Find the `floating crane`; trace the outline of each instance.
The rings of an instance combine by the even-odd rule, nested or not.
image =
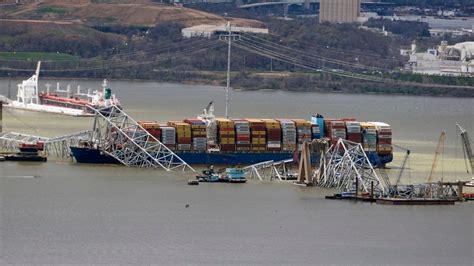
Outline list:
[[[400,191],[399,192],[398,186],[400,185],[401,179],[403,175],[405,168],[406,170],[406,165],[409,159],[411,151],[409,149],[402,147],[398,145],[392,144],[393,146],[405,151],[406,152],[401,164],[400,169],[397,176],[395,184],[393,185],[391,190],[390,193],[391,196],[398,196]],[[381,169],[381,173],[386,174],[383,170],[384,169]]]
[[[465,161],[467,173],[469,173],[469,169],[468,162],[469,162],[471,169],[471,174],[473,173],[474,169],[474,157],[471,145],[471,141],[469,136],[466,130],[462,128],[459,124],[456,124],[457,127],[460,133],[461,139],[462,141],[463,153]],[[470,186],[474,187],[474,176],[473,176],[470,182],[467,183],[466,186]]]
[[[430,173],[427,180],[427,183],[431,183],[433,179],[433,177],[436,171],[437,165],[439,160],[439,156],[442,152],[444,149],[444,144],[446,136],[446,133],[443,131],[440,135],[438,142],[437,148],[435,154],[435,158],[434,156],[433,162]]]

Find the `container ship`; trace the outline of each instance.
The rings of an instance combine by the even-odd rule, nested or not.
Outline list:
[[[208,115],[176,121],[168,121],[165,125],[152,121],[138,121],[141,127],[167,147],[188,164],[199,165],[248,165],[270,160],[277,161],[297,158],[304,142],[316,139],[327,138],[333,145],[340,138],[360,143],[366,152],[372,164],[381,167],[393,160],[392,147],[392,133],[390,125],[380,122],[361,122],[353,118],[327,119],[320,115],[313,115],[310,120],[300,119],[257,119],[253,118],[237,119],[216,118]],[[80,163],[119,163],[115,159],[103,153],[92,145],[89,144],[71,147],[72,156]],[[319,154],[313,154],[314,163],[319,163]]]
[[[104,80],[101,91],[92,91],[89,89],[87,93],[81,93],[79,86],[76,93],[72,93],[69,85],[66,90],[61,90],[58,83],[55,92],[50,92],[49,85],[46,91],[39,92],[38,83],[41,62],[38,62],[37,68],[35,74],[28,79],[23,81],[18,85],[17,96],[17,100],[9,100],[5,107],[13,108],[31,111],[35,111],[77,116],[92,116],[94,112],[90,107],[97,109],[103,109],[109,106],[120,106],[120,103],[107,85],[106,79]]]

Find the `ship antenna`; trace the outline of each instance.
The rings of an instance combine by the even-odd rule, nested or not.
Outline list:
[[[107,85],[107,81],[105,78],[102,85],[103,89],[103,94],[104,96],[105,92]]]
[[[228,42],[227,69],[227,76],[226,95],[225,115],[225,116],[228,120],[229,116],[228,110],[229,100],[230,80],[231,55],[231,25],[229,20],[227,24],[228,32]]]
[[[38,90],[39,90],[38,87],[38,82],[40,70],[41,65],[41,61],[38,61],[36,70],[35,75],[35,81],[34,79],[35,85],[35,97],[34,95],[36,102],[37,105],[39,103]]]

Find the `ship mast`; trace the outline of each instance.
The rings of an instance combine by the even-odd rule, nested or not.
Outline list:
[[[227,76],[226,95],[225,115],[225,116],[228,120],[229,116],[229,109],[228,111],[229,99],[230,82],[230,78],[231,54],[231,25],[229,20],[227,26],[228,30],[228,42],[227,69]]]
[[[39,98],[38,93],[39,95],[38,86],[38,82],[40,70],[41,65],[41,61],[38,61],[36,70],[35,74],[34,83],[34,95],[35,93],[34,99],[36,100],[36,104],[39,104]]]

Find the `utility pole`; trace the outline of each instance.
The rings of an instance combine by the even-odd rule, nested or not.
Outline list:
[[[8,73],[8,98],[11,99],[12,99],[11,96],[11,73]]]
[[[228,29],[228,49],[227,68],[227,76],[226,95],[226,101],[225,112],[225,116],[228,120],[229,116],[229,109],[228,111],[229,100],[230,80],[231,55],[231,25],[229,20],[227,25]]]
[[[1,98],[0,101],[0,133],[4,132],[3,131],[3,120],[2,122],[3,118],[3,102]]]

